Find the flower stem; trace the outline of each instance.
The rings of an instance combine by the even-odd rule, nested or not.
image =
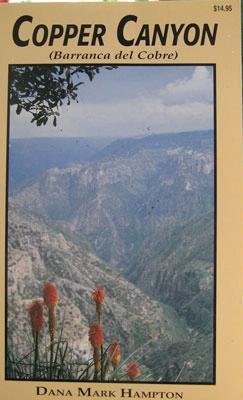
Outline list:
[[[54,348],[53,343],[52,341],[50,344],[50,364],[49,377],[51,381],[53,374],[53,349],[54,351],[53,346]]]
[[[39,355],[39,348],[38,344],[39,340],[38,340],[39,338],[38,331],[36,332],[34,332],[34,342],[35,346],[34,355],[34,365],[33,378],[36,379],[37,374],[37,370]]]
[[[49,307],[49,325],[50,343],[50,363],[49,376],[50,380],[52,379],[53,375],[53,366],[54,348],[54,342],[55,334],[56,322],[55,311],[55,307],[53,306],[51,307]]]
[[[99,347],[94,347],[93,359],[94,361],[94,370],[95,368],[94,375],[94,380],[97,380],[98,374],[100,370],[100,356]]]
[[[104,354],[103,345],[101,345],[101,381],[105,380],[104,379]]]
[[[101,350],[100,354],[101,360],[100,364],[101,369],[100,374],[100,380],[103,381],[104,377],[104,354],[103,345],[101,345]],[[102,306],[101,304],[97,304],[96,310],[97,312],[97,317],[99,325],[102,326]]]

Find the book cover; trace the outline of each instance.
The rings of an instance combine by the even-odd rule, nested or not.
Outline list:
[[[242,228],[241,77],[240,2],[186,1],[156,3],[82,4],[5,4],[0,7],[0,59],[1,189],[1,314],[0,391],[3,400],[18,399],[84,398],[218,400],[240,400],[242,393]]]

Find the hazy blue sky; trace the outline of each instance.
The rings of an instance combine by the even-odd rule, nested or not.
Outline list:
[[[69,137],[79,136],[84,137],[110,136],[117,137],[138,136],[153,133],[162,133],[213,128],[213,72],[211,67],[197,66],[121,66],[115,70],[108,70],[102,69],[92,82],[87,81],[80,87],[78,104],[74,103],[69,106],[62,107],[62,112],[55,129],[51,123],[42,128],[30,123],[31,116],[26,113],[17,116],[14,107],[11,108],[10,134],[12,138],[31,137],[52,137],[56,136]]]

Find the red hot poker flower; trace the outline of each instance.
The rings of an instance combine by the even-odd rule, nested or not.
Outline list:
[[[105,290],[103,288],[99,287],[97,287],[97,288],[93,290],[92,294],[92,298],[96,303],[101,304],[104,302],[105,296]]]
[[[44,323],[43,310],[43,302],[39,300],[33,300],[31,304],[29,305],[28,310],[28,311],[30,318],[32,330],[34,332],[39,332],[42,328]]]
[[[119,342],[115,341],[111,344],[111,345],[109,349],[109,358],[112,365],[115,369],[118,366],[121,360],[121,351]]]
[[[49,282],[45,284],[43,290],[43,294],[44,302],[47,307],[52,307],[56,305],[58,301],[59,298],[57,289],[55,287],[52,283]]]
[[[131,363],[127,364],[126,368],[126,372],[128,376],[131,380],[133,380],[140,375],[140,370],[138,364],[135,362],[129,362]]]
[[[90,327],[89,332],[89,340],[92,346],[94,347],[98,347],[102,345],[103,343],[103,332],[102,327],[98,324],[94,324]]]

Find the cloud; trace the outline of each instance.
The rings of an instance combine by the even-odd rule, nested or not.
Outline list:
[[[23,114],[21,124],[18,116],[14,115],[11,123],[13,136],[17,137],[50,136],[66,136],[70,137],[77,136],[104,136],[123,137],[141,135],[148,133],[148,127],[150,133],[162,133],[211,129],[213,126],[213,82],[210,70],[205,67],[196,67],[190,77],[167,83],[162,89],[141,95],[138,91],[131,100],[131,97],[123,98],[112,98],[105,102],[82,101],[78,104],[63,108],[56,129],[50,123],[45,127],[36,127],[29,123],[29,116]]]
[[[161,98],[164,104],[170,105],[179,104],[183,104],[195,102],[212,103],[213,99],[213,83],[211,75],[209,69],[204,66],[199,66],[195,68],[195,69],[193,74],[191,78],[180,80],[167,84],[161,92]]]
[[[116,102],[115,104],[98,104],[94,105],[90,104],[84,104],[81,109],[77,106],[70,109],[60,121],[64,135],[75,136],[75,135],[82,136],[129,136],[145,134],[149,126],[149,132],[153,133],[178,132],[188,130],[210,129],[213,125],[213,106],[207,103],[196,102],[189,102],[182,104],[167,105],[162,103],[160,98],[148,97],[140,98],[131,102],[123,101]]]

